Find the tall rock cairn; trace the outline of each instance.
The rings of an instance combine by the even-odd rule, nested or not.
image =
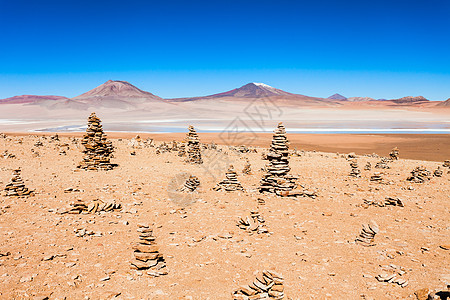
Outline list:
[[[267,158],[270,162],[266,166],[266,172],[261,180],[259,188],[259,192],[268,192],[280,194],[283,191],[290,191],[297,187],[296,182],[297,177],[288,174],[290,170],[288,158],[289,153],[288,140],[287,140],[285,128],[281,122],[280,122],[274,132],[272,143]]]
[[[189,125],[188,129],[189,131],[186,138],[187,140],[187,162],[192,163],[201,164],[203,163],[201,155],[200,146],[200,142],[197,134],[193,126]]]
[[[111,163],[110,160],[113,156],[114,149],[112,145],[111,141],[107,140],[106,136],[103,131],[101,121],[93,111],[88,119],[88,127],[80,143],[86,148],[83,151],[84,155],[83,160],[77,167],[81,169],[92,170],[97,170],[101,169],[106,170],[111,170],[116,165]]]
[[[20,169],[17,169],[13,170],[13,176],[11,180],[6,186],[5,188],[6,196],[13,197],[21,197],[32,196],[34,195],[33,191],[32,191],[25,187],[23,180],[20,175],[21,170]]]

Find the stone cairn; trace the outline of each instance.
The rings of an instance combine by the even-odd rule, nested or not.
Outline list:
[[[373,172],[375,173],[371,176],[370,181],[381,183],[385,182],[384,181],[382,175],[382,173],[378,172]]]
[[[364,170],[370,171],[372,167],[371,163],[369,162],[368,161],[364,167]]]
[[[218,191],[222,190],[222,189],[226,191],[235,191],[239,190],[244,191],[244,189],[240,182],[239,182],[237,178],[237,174],[233,166],[234,165],[230,165],[226,173],[225,174],[226,178],[218,183],[213,189],[213,190]]]
[[[148,275],[157,277],[163,275],[168,275],[167,271],[160,271],[166,267],[165,261],[162,254],[159,253],[159,248],[156,244],[155,239],[156,239],[153,235],[153,231],[148,225],[138,224],[139,242],[133,246],[134,254],[134,259],[131,263],[131,268],[138,270],[146,270]]]
[[[444,167],[450,168],[450,160],[445,160],[443,164],[443,168]]]
[[[360,176],[361,171],[359,170],[357,161],[358,160],[354,159],[350,162],[351,171],[349,175],[349,176],[354,177],[360,177],[361,175]]]
[[[374,242],[375,235],[379,232],[379,228],[377,224],[373,221],[372,221],[368,224],[363,224],[363,226],[359,236],[356,238],[355,242],[367,247],[376,245]]]
[[[186,146],[185,142],[181,142],[181,144],[179,146],[178,151],[178,155],[179,157],[183,157],[186,156]]]
[[[391,161],[388,158],[382,157],[380,161],[376,163],[375,168],[380,169],[390,169],[390,166],[387,164]]]
[[[181,192],[194,192],[200,184],[200,183],[199,179],[195,176],[194,175],[190,175],[183,185],[179,190]]]
[[[289,153],[288,148],[288,141],[286,137],[286,133],[285,128],[281,122],[280,122],[274,132],[273,138],[270,150],[266,158],[270,161],[266,167],[266,172],[261,180],[259,188],[259,192],[269,192],[284,196],[290,196],[289,192],[296,188],[296,183],[297,177],[288,174],[290,170],[288,157]]]
[[[406,179],[409,181],[411,181],[417,183],[423,183],[431,179],[431,172],[426,169],[426,168],[422,166],[418,166],[420,167],[416,167],[412,172],[411,170],[411,176]]]
[[[246,158],[246,162],[242,171],[243,174],[250,175],[252,174],[250,161],[247,159]]]
[[[396,146],[395,148],[393,148],[389,154],[389,157],[393,160],[398,160],[399,158],[399,150]]]
[[[200,142],[197,134],[193,126],[189,125],[188,129],[189,131],[186,138],[187,142],[187,162],[192,163],[198,164],[202,164],[203,162],[201,155]]]
[[[266,233],[268,233],[268,228],[264,225],[265,221],[258,211],[251,211],[250,216],[248,216],[244,219],[245,218],[240,218],[237,223],[237,226],[241,229],[245,230],[251,234],[255,232],[259,234]]]
[[[6,196],[13,197],[20,197],[33,196],[34,192],[25,187],[23,180],[20,175],[21,171],[20,169],[17,169],[13,170],[13,176],[11,180],[6,186],[5,188]]]
[[[270,299],[277,299],[279,300],[284,299],[284,280],[282,276],[274,271],[265,270],[257,275],[256,280],[252,283],[248,285],[244,285],[240,287],[240,288],[233,292],[233,300],[247,300]]]
[[[88,117],[88,127],[82,139],[81,144],[86,148],[83,150],[84,156],[83,160],[78,166],[78,168],[88,170],[97,170],[101,169],[105,170],[109,170],[113,169],[117,165],[110,162],[110,160],[113,156],[114,149],[111,142],[107,139],[102,128],[101,121],[94,112]]]
[[[440,167],[439,165],[435,171],[434,171],[433,175],[436,177],[442,177],[443,175],[443,171]]]

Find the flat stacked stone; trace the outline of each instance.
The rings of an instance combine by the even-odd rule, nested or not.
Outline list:
[[[14,169],[16,170],[13,170],[13,176],[9,183],[7,184],[5,188],[6,196],[13,197],[20,197],[33,196],[34,192],[26,187],[20,174],[22,170],[18,169]]]
[[[227,177],[226,178],[218,183],[213,189],[213,190],[218,191],[224,189],[222,190],[229,191],[235,191],[239,190],[244,191],[244,189],[240,182],[239,182],[237,178],[237,174],[233,166],[234,165],[230,165],[225,175]]]
[[[192,163],[201,164],[203,163],[201,155],[200,142],[197,134],[193,126],[189,125],[188,129],[189,131],[186,138],[187,142],[187,162]]]
[[[122,207],[120,203],[116,203],[115,200],[103,201],[99,199],[95,199],[88,205],[81,199],[77,199],[77,200],[69,204],[69,208],[61,213],[77,214],[86,213],[90,213],[94,214],[98,212],[108,212],[113,211],[120,210]]]
[[[178,150],[178,155],[179,157],[183,157],[186,156],[186,144],[183,142],[181,142],[181,143]]]
[[[109,170],[113,169],[117,165],[110,162],[110,160],[113,156],[114,148],[111,141],[107,140],[106,136],[103,131],[101,121],[94,112],[88,117],[88,127],[82,139],[81,144],[85,147],[83,160],[78,166],[78,168],[88,170]]]
[[[411,176],[406,179],[409,181],[411,181],[417,183],[423,183],[430,180],[432,176],[431,177],[431,172],[426,169],[426,168],[422,166],[418,166],[420,167],[416,167],[412,172],[411,170]]]
[[[350,162],[351,171],[349,175],[349,176],[354,177],[360,177],[361,175],[360,176],[361,171],[359,170],[357,161],[358,160],[354,159]]]
[[[270,299],[275,299],[280,300],[285,298],[284,289],[284,280],[281,274],[279,274],[274,271],[264,270],[256,276],[256,279],[251,284],[242,286],[238,289],[233,292],[233,300],[247,300]]]
[[[146,270],[148,275],[155,276],[155,277],[168,274],[167,271],[160,271],[167,266],[166,265],[163,255],[159,252],[159,248],[156,244],[156,239],[153,235],[153,231],[148,225],[138,224],[139,242],[133,246],[134,254],[134,258],[131,264],[131,269],[142,270]]]
[[[258,211],[251,211],[250,215],[245,218],[240,218],[237,223],[237,226],[241,229],[245,230],[250,233],[255,233],[253,232],[260,234],[264,233],[268,233],[268,230],[264,223],[265,223],[265,221]]]
[[[184,182],[183,186],[178,190],[181,192],[194,192],[200,184],[199,178],[193,175],[190,175],[188,179]]]
[[[297,177],[288,174],[290,170],[289,163],[289,157],[288,141],[286,137],[286,133],[285,128],[280,121],[277,128],[274,132],[272,143],[267,158],[270,161],[266,167],[266,172],[261,180],[259,188],[259,192],[269,192],[281,195],[281,192],[290,191],[297,187],[296,183]]]
[[[246,162],[242,171],[243,174],[250,175],[252,174],[250,161],[247,159],[246,158]]]
[[[375,235],[379,232],[379,228],[377,224],[373,221],[372,221],[368,224],[363,224],[362,229],[359,236],[356,238],[355,242],[364,246],[372,246],[376,245],[374,242]]]
[[[393,148],[389,154],[390,158],[393,160],[398,160],[399,158],[399,150],[396,146],[395,148]]]

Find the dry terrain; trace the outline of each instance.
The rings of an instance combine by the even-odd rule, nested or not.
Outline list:
[[[0,155],[6,150],[16,158],[0,158],[0,190],[11,180],[13,169],[20,167],[26,186],[36,192],[33,197],[19,198],[0,196],[0,299],[24,299],[47,296],[51,299],[163,299],[231,299],[232,292],[240,286],[252,282],[257,271],[272,269],[284,275],[286,299],[406,299],[420,288],[443,289],[450,281],[450,223],[450,169],[442,167],[443,159],[449,159],[448,136],[411,137],[397,136],[322,136],[288,135],[297,149],[311,150],[290,157],[291,173],[299,176],[298,183],[317,194],[316,198],[285,198],[256,192],[266,162],[261,155],[270,144],[271,134],[259,135],[254,144],[258,153],[239,153],[222,146],[223,151],[203,150],[204,163],[200,165],[187,164],[175,151],[157,154],[156,147],[130,148],[130,136],[110,135],[116,150],[113,162],[120,165],[111,171],[82,171],[75,168],[82,158],[81,147],[66,135],[59,142],[28,135],[10,135],[0,139]],[[137,227],[143,222],[154,229],[154,235],[167,264],[168,275],[155,278],[130,268],[133,253],[132,246],[138,239]],[[122,205],[121,210],[96,214],[61,214],[62,210],[78,198],[88,203],[95,199],[114,200]],[[167,186],[182,171],[198,176],[201,183],[199,193],[169,199]],[[211,190],[225,175],[225,163],[233,163],[246,192],[220,192]],[[253,210],[258,210],[270,233],[251,234],[235,226],[239,218],[247,216]],[[354,243],[363,225],[374,220],[381,230],[374,238],[375,246],[367,247]],[[421,165],[432,172],[440,165],[444,172],[442,177],[433,177],[425,183],[413,183],[406,180],[412,170]],[[401,159],[389,163],[390,169],[373,169],[380,157],[360,155],[376,152],[386,157],[392,146],[399,146]],[[332,152],[357,152],[361,178],[350,177],[350,165],[345,155]],[[404,289],[397,284],[378,281],[375,277],[382,273],[397,274],[409,282]],[[365,201],[383,202],[386,197],[400,198],[405,207],[364,205]],[[156,140],[182,140],[184,134],[166,136],[158,134]],[[245,159],[250,159],[253,175],[242,175]],[[385,183],[376,183],[369,180],[375,172],[382,172]],[[216,136],[199,133],[201,142],[219,141]],[[94,235],[76,236],[78,229],[93,231]],[[432,156],[423,157],[414,148],[427,150]],[[371,171],[362,169],[368,161],[372,164]],[[42,140],[43,146],[34,146],[38,139]],[[80,191],[64,193],[69,187]],[[403,157],[424,159],[414,161]]]

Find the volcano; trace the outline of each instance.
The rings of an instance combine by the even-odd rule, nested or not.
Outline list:
[[[95,88],[72,99],[77,100],[93,98],[111,97],[116,98],[145,98],[157,100],[163,99],[149,92],[144,91],[125,81],[117,81],[109,80],[101,85]]]

